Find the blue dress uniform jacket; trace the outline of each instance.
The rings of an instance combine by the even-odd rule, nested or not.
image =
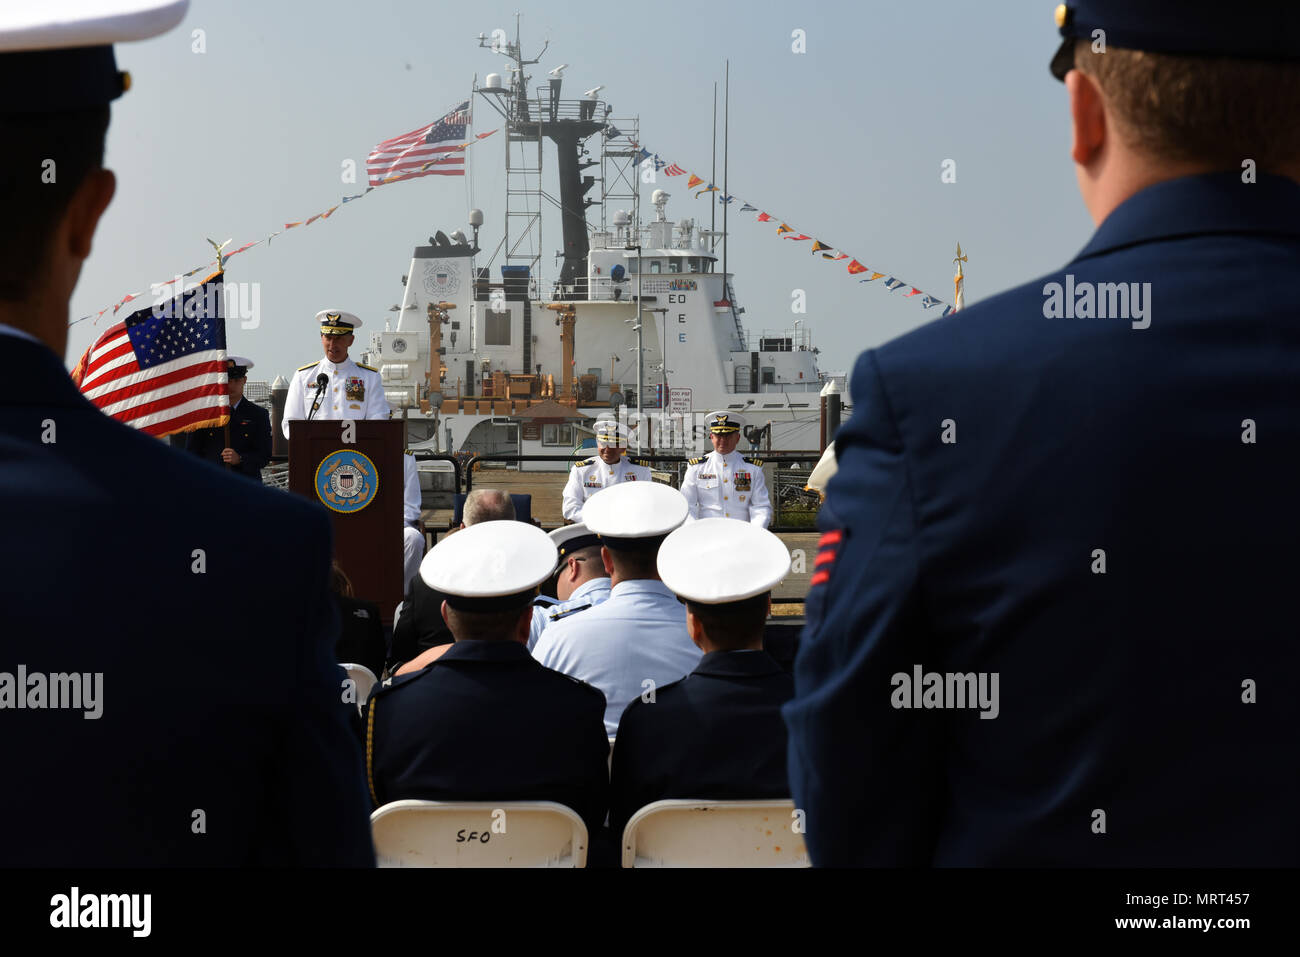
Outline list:
[[[373,863],[361,750],[347,727],[333,651],[339,622],[327,587],[331,545],[330,521],[320,506],[228,475],[106,416],[79,394],[58,356],[40,344],[0,332],[9,372],[0,402],[0,497],[7,503],[0,566],[0,673],[26,671],[30,704],[33,674],[101,674],[100,717],[87,719],[79,709],[15,708],[14,685],[0,674],[0,764],[22,785],[0,788],[0,819],[11,823],[0,846],[0,866],[102,866],[369,865]],[[250,556],[293,554],[276,576],[250,574]]]
[[[270,416],[268,412],[247,399],[241,399],[230,415],[230,446],[226,445],[224,428],[210,428],[197,430],[186,436],[186,449],[223,468],[221,453],[224,448],[229,447],[239,454],[241,461],[229,470],[261,482],[261,471],[270,460],[272,452]]]
[[[597,689],[537,664],[520,642],[458,641],[426,669],[397,677],[374,689],[368,704],[367,764],[372,797],[376,806],[402,799],[451,800],[543,800],[561,803],[582,816],[590,835],[596,835],[606,815],[608,792],[608,742],[603,729],[604,697]]]
[[[786,769],[787,734],[780,708],[794,695],[793,679],[769,654],[757,651],[715,651],[704,655],[691,675],[658,690],[654,703],[635,698],[623,713],[613,754],[611,786],[611,831],[619,839],[631,814],[650,803],[669,798],[730,799],[788,798],[790,793]]]
[[[1228,174],[1184,178],[1151,186],[1117,207],[1066,269],[923,327],[859,358],[852,377],[853,417],[835,438],[839,461],[819,522],[824,535],[795,670],[797,697],[787,708],[793,797],[806,812],[808,847],[817,865],[1295,865],[1300,862],[1300,778],[1295,749],[1300,699],[1281,683],[1300,670],[1295,601],[1300,504],[1295,491],[1300,433],[1300,184],[1262,175],[1254,185]],[[1054,282],[1073,289],[1076,309],[1096,283],[1143,283],[1145,318],[1047,318]],[[916,669],[1000,676],[996,706],[930,709],[912,680]]]

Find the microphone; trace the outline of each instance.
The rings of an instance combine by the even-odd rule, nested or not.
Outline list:
[[[324,373],[320,373],[316,379],[316,392],[314,400],[307,418],[309,422],[318,410],[322,400],[324,391],[328,384],[328,376]]]

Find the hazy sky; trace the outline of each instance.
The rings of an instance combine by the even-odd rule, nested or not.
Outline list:
[[[870,265],[951,302],[955,242],[968,254],[968,303],[1059,267],[1081,248],[1093,229],[1074,187],[1064,88],[1047,73],[1057,41],[1050,0],[836,2],[716,2],[593,3],[582,0],[455,3],[375,0],[366,3],[196,0],[181,26],[155,41],[117,46],[118,65],[132,72],[134,88],[113,106],[107,160],[119,185],[72,301],[71,318],[87,315],[212,258],[205,236],[241,245],[324,210],[364,188],[364,159],[374,143],[427,124],[468,95],[473,76],[505,71],[509,60],[478,47],[477,36],[501,28],[514,38],[514,13],[522,13],[523,52],[532,57],[550,40],[543,62],[531,67],[530,89],[544,83],[548,69],[567,62],[564,93],[575,98],[599,83],[616,116],[639,114],[642,142],[662,157],[707,177],[710,165],[712,87],[731,61],[730,192]],[[230,261],[227,279],[259,284],[261,325],[252,330],[228,323],[229,348],[258,362],[252,378],[271,380],[321,356],[313,315],[324,307],[351,310],[376,329],[400,299],[412,248],[437,230],[465,229],[471,204],[485,210],[480,246],[489,251],[499,243],[505,208],[502,135],[467,150],[472,177],[429,177],[384,187],[308,228],[295,229]],[[857,279],[747,214],[730,216],[729,264],[750,331],[784,328],[803,317],[822,351],[822,371],[846,371],[857,354],[936,317],[939,311]],[[667,216],[708,223],[709,204],[662,175],[658,184],[673,193]],[[72,325],[67,358],[71,365],[111,319]],[[558,214],[548,207],[543,264],[549,278],[558,272],[550,255],[561,246]],[[475,132],[500,127],[498,114],[475,99]],[[794,289],[806,290],[807,316],[790,314]],[[359,185],[341,182],[345,159],[357,161]],[[791,52],[795,29],[806,31],[806,53]],[[956,183],[940,181],[946,159],[956,161]],[[546,159],[554,188],[554,149]]]

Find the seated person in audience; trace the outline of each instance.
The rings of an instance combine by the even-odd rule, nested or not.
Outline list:
[[[539,597],[534,603],[528,648],[532,651],[548,624],[565,619],[604,602],[610,596],[611,580],[602,560],[599,536],[591,532],[582,522],[554,529],[549,534],[559,553],[560,563],[552,579],[557,600],[544,603]]]
[[[397,664],[410,662],[426,650],[449,645],[454,640],[442,616],[441,609],[445,596],[430,588],[418,573],[411,581],[405,596],[401,614],[394,626],[390,661],[396,674],[410,670],[417,670],[437,656],[426,659],[412,669],[397,669]],[[516,518],[514,505],[508,493],[493,489],[474,489],[467,496],[463,507],[461,529],[486,521],[512,520]]]
[[[722,518],[710,518],[686,524],[667,537],[659,551],[658,568],[664,583],[686,602],[686,621],[690,637],[704,654],[694,671],[680,681],[658,688],[653,701],[635,697],[623,712],[613,753],[610,822],[612,835],[619,840],[627,821],[640,808],[662,799],[734,799],[787,798],[790,794],[786,771],[787,734],[780,708],[793,697],[793,677],[762,649],[765,622],[770,612],[772,587],[790,572],[790,555],[781,540],[761,526]]]
[[[377,604],[356,598],[350,580],[335,560],[331,568],[330,588],[340,615],[340,633],[335,645],[335,660],[341,663],[353,663],[363,665],[378,678],[383,674],[386,644],[382,622]]]
[[[684,522],[689,508],[681,493],[667,485],[637,481],[612,486],[588,500],[584,508],[584,523],[601,538],[602,560],[611,577],[610,597],[600,605],[547,626],[532,654],[541,664],[597,686],[606,696],[605,726],[610,738],[617,734],[619,717],[633,698],[653,696],[656,688],[681,678],[695,667],[701,655],[687,634],[685,611],[673,592],[661,581],[655,563],[660,544],[667,534]]]
[[[603,728],[604,698],[597,689],[540,666],[526,648],[535,587],[549,575],[557,559],[555,546],[543,531],[521,522],[487,522],[470,526],[438,543],[421,564],[420,575],[430,587],[446,596],[442,609],[455,641],[435,662],[420,671],[390,679],[374,690],[368,703],[367,777],[375,806],[402,799],[455,800],[537,800],[558,802],[577,812],[594,836],[606,818],[608,786],[608,742]]]

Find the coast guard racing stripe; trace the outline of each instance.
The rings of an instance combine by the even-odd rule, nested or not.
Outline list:
[[[821,537],[818,544],[818,552],[814,565],[814,573],[810,580],[810,588],[820,585],[828,581],[844,537],[843,529],[835,529],[824,533]]]

